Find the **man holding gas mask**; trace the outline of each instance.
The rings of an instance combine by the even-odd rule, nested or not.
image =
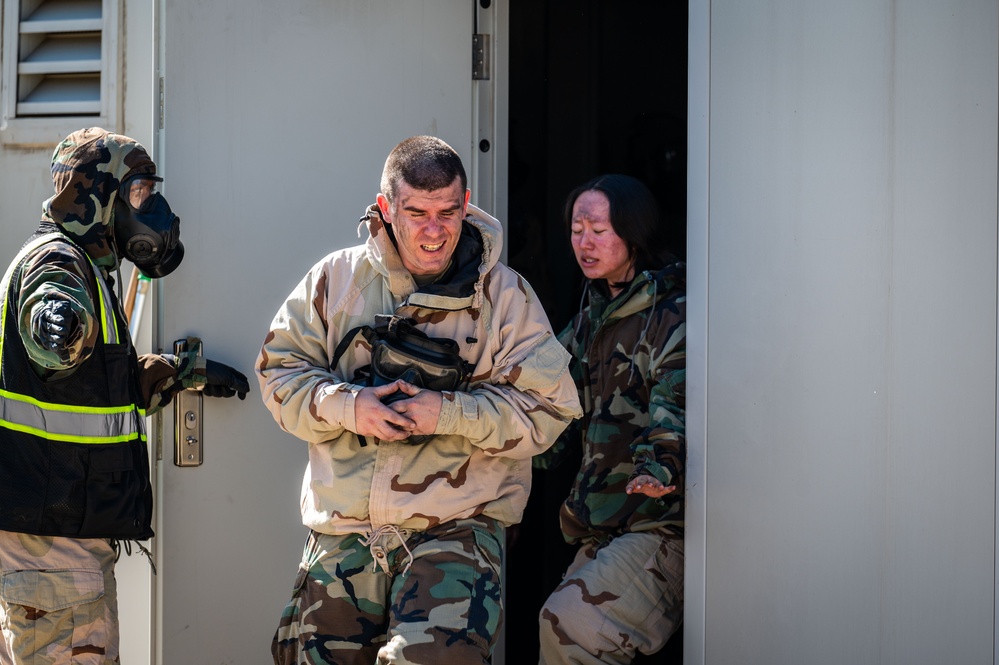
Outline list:
[[[469,203],[466,175],[458,154],[441,139],[418,135],[396,145],[384,165],[380,193],[362,217],[370,236],[365,244],[331,253],[309,271],[277,312],[255,367],[265,404],[283,429],[308,443],[309,457],[301,503],[303,522],[310,530],[294,587],[271,646],[275,663],[488,663],[502,620],[502,565],[506,527],[520,521],[531,488],[531,457],[547,449],[581,409],[567,368],[568,355],[554,337],[548,319],[529,284],[499,261],[503,233],[498,221]]]
[[[114,564],[123,543],[127,552],[131,543],[151,538],[152,496],[144,417],[165,407],[180,390],[193,387],[211,396],[244,398],[249,389],[246,377],[234,368],[200,357],[196,346],[181,356],[136,353],[114,284],[121,288],[120,263],[126,257],[148,278],[161,278],[176,269],[185,254],[179,235],[179,221],[155,186],[162,180],[146,150],[133,139],[97,128],[75,131],[55,148],[51,169],[56,193],[44,203],[41,222],[7,269],[0,290],[0,477],[0,622],[3,634],[0,664],[64,662],[106,664],[118,662],[118,623]]]

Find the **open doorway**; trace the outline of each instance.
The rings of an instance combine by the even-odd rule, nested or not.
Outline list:
[[[641,179],[658,198],[661,213],[670,223],[669,245],[676,256],[685,256],[686,226],[687,68],[687,3],[643,0],[510,0],[508,263],[532,284],[549,314],[553,328],[560,332],[579,308],[582,281],[561,219],[565,197],[575,186],[601,173],[624,173]],[[555,471],[535,472],[533,492],[522,524],[511,532],[508,566],[506,662],[538,662],[537,617],[544,600],[558,583],[574,552],[563,541],[557,519],[558,507],[567,494],[579,461],[567,460]],[[683,662],[680,633],[652,661],[662,664]]]

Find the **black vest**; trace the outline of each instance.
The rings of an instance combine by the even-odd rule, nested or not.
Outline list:
[[[20,265],[30,253],[23,249],[8,270],[0,323],[0,482],[0,529],[37,535],[138,540],[151,538],[152,497],[144,420],[137,374],[139,365],[116,297],[82,250],[78,250],[89,267],[93,292],[101,295],[93,305],[101,327],[94,352],[68,376],[45,381],[33,369],[18,330],[17,295],[20,283]],[[73,244],[64,234],[34,235],[31,241],[59,241]]]

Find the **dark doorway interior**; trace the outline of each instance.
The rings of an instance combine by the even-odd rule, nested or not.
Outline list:
[[[657,197],[663,217],[670,222],[670,244],[676,256],[685,256],[687,81],[687,3],[681,0],[510,0],[510,137],[508,263],[532,284],[549,314],[553,328],[560,332],[579,308],[581,278],[561,219],[565,196],[577,185],[602,173],[625,173],[641,179]],[[537,663],[537,617],[544,600],[555,587],[574,552],[563,542],[557,520],[558,506],[566,496],[578,464],[568,459],[558,470],[535,473],[531,499],[521,525],[511,530],[508,564],[506,655],[507,663]],[[682,644],[677,636],[650,662],[682,663]]]

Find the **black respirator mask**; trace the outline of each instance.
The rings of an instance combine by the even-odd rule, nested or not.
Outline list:
[[[158,176],[138,175],[122,181],[114,207],[114,242],[119,255],[129,259],[142,274],[150,278],[159,278],[168,275],[178,267],[184,257],[184,248],[179,237],[179,218],[173,214],[166,200],[156,189]]]

